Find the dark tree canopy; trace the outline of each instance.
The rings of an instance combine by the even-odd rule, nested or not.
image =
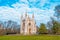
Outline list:
[[[60,10],[60,5],[57,5],[55,8],[55,10]]]
[[[41,25],[39,29],[39,33],[44,34],[42,33],[47,33],[47,30],[45,24],[41,23]]]
[[[60,5],[57,5],[55,8],[55,16],[59,18],[60,16]]]

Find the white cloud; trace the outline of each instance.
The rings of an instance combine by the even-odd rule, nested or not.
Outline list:
[[[8,20],[9,19],[18,21],[19,20],[20,22],[20,18],[21,14],[27,13],[26,12],[27,10],[27,12],[31,17],[32,13],[34,13],[35,19],[38,25],[38,23],[43,23],[41,22],[45,23],[50,20],[50,17],[53,16],[54,11],[51,9],[48,10],[48,9],[45,10],[37,8],[29,8],[29,5],[28,4],[24,4],[16,3],[12,5],[14,8],[11,8],[7,6],[0,7],[0,16],[2,21],[3,19]],[[42,0],[44,1],[41,0],[41,6],[43,6],[47,0]],[[25,2],[28,3],[27,0],[21,0],[21,2]],[[36,3],[36,0],[32,0],[30,1],[35,1]],[[42,4],[42,2],[43,2],[43,3]]]
[[[40,6],[42,6],[42,8],[45,4],[46,3],[50,1],[46,0],[40,0]]]
[[[39,0],[29,0],[29,2],[37,2]]]
[[[5,7],[0,7],[0,17],[1,15],[0,19],[3,20],[11,20],[9,19],[14,20],[16,19],[17,20],[21,19],[19,18],[20,16],[19,12],[18,12],[13,8],[8,7],[4,6]]]
[[[22,2],[26,4],[28,4],[28,1],[26,0],[19,0],[19,3],[23,3]]]

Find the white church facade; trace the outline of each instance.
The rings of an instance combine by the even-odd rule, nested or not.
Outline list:
[[[20,30],[20,34],[26,35],[35,34],[37,33],[37,29],[36,24],[34,18],[34,13],[31,18],[30,18],[28,14],[26,13],[24,17],[23,16],[22,14],[21,19],[21,23]]]

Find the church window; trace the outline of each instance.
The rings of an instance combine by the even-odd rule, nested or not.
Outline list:
[[[29,23],[29,27],[31,24],[32,23]]]
[[[25,26],[25,23],[23,23],[23,26]]]

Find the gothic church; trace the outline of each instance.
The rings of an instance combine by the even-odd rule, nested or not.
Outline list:
[[[26,35],[35,34],[37,33],[37,29],[36,24],[34,18],[34,13],[31,18],[29,17],[27,13],[26,13],[24,17],[23,16],[22,14],[21,19],[21,23],[20,30],[20,34]]]

